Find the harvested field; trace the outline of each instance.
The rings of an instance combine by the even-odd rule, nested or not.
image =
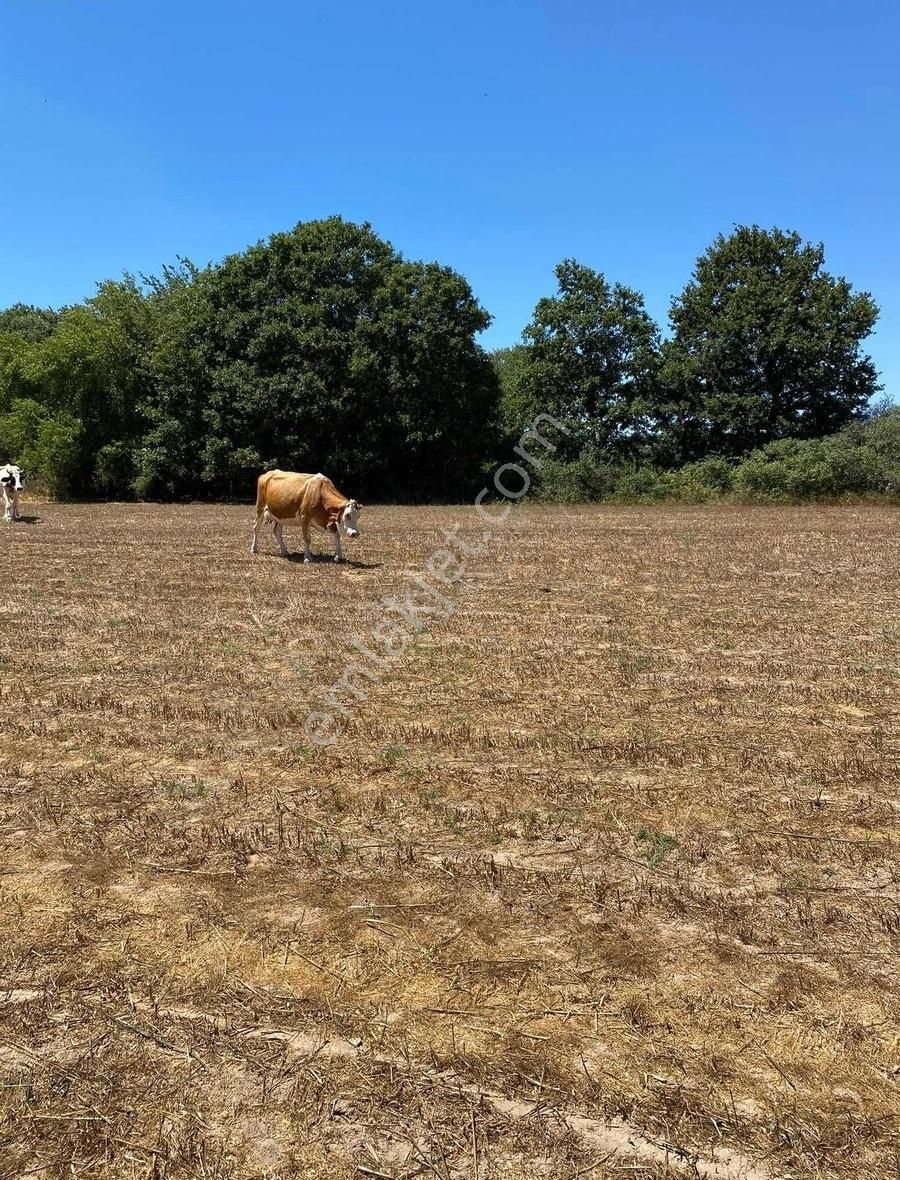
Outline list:
[[[39,520],[0,529],[7,588],[0,611],[3,714],[0,733],[0,1177],[410,1178],[703,1177],[712,1180],[899,1176],[900,846],[900,514],[889,508],[729,509],[522,508],[477,559],[452,617],[431,627],[352,711],[339,744],[315,747],[303,723],[382,612],[380,597],[400,593],[457,520],[470,542],[483,532],[469,508],[367,508],[349,566],[282,561],[268,535],[257,559],[248,554],[253,511],[248,507],[31,505]]]

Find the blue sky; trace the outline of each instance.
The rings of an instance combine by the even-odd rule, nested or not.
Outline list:
[[[828,267],[875,295],[883,317],[870,347],[890,393],[900,398],[900,68],[900,7],[891,0],[765,0],[751,4],[719,0],[542,3],[460,0],[455,4],[205,0],[140,4],[120,0],[0,0],[0,103],[4,142],[0,208],[0,307],[18,300],[54,306],[88,296],[97,280],[129,271],[151,273],[180,253],[202,265],[301,220],[334,214],[369,222],[408,257],[441,260],[462,271],[495,319],[483,342],[490,347],[516,341],[539,296],[552,292],[554,263],[569,255],[643,291],[658,321],[713,235],[743,221],[794,229],[826,246]]]

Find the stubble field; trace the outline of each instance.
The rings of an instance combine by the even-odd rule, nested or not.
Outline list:
[[[303,723],[363,637],[456,521],[470,544],[483,530],[467,508],[367,508],[347,566],[281,560],[269,535],[255,559],[248,552],[253,510],[249,507],[30,505],[35,520],[0,529],[6,580],[0,619],[0,1176],[121,1178],[507,1178],[702,1177],[713,1180],[898,1176],[900,875],[897,857],[900,654],[900,516],[895,509],[521,509],[476,560],[452,617],[429,628],[354,713],[336,746],[312,746]]]

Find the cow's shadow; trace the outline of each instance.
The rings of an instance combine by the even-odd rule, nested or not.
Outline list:
[[[335,562],[332,554],[322,553],[312,555],[310,561],[305,563],[302,552],[292,552],[282,559],[294,564],[313,564],[331,566],[339,569],[372,570],[381,568],[382,563],[367,563],[344,558],[339,562]]]
[[[10,522],[5,522],[14,525],[22,524],[31,525],[40,523],[42,518],[37,515],[23,515],[18,516],[16,519]]]

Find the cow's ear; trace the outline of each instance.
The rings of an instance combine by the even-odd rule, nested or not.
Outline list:
[[[363,509],[364,505],[360,502],[358,501],[354,501],[356,506],[356,508],[358,511]]]

